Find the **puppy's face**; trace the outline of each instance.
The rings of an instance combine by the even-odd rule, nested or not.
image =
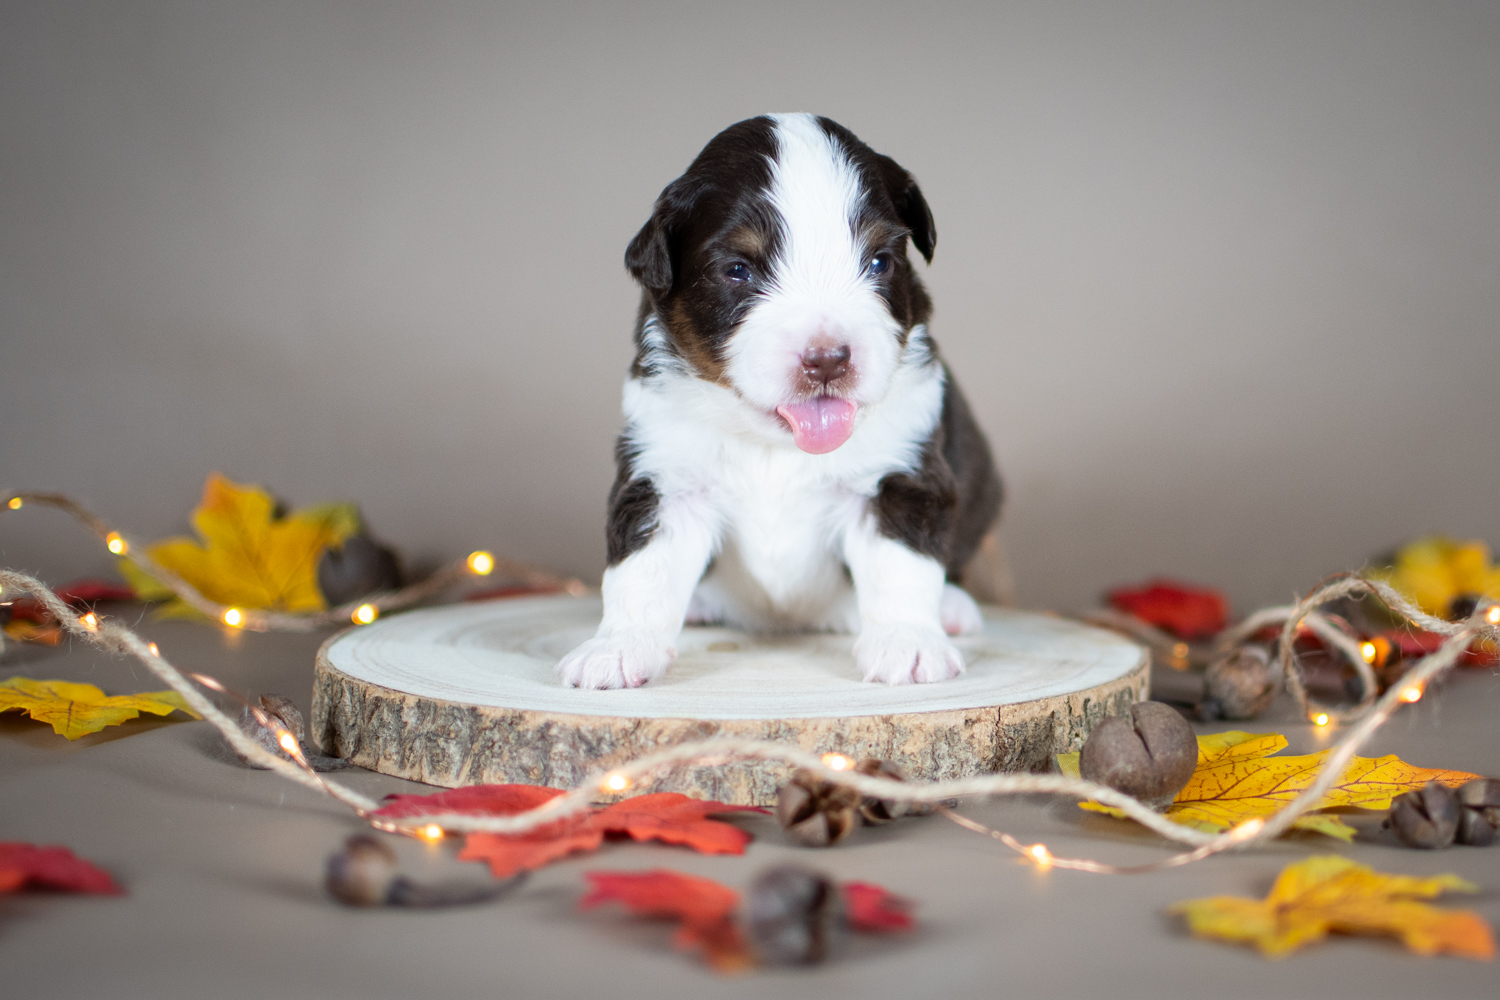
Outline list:
[[[836,449],[850,437],[859,409],[885,397],[914,325],[925,322],[930,304],[906,254],[908,238],[929,261],[936,236],[930,212],[912,177],[891,159],[876,154],[845,129],[829,120],[801,114],[754,118],[731,127],[713,139],[685,173],[663,191],[653,215],[626,251],[626,264],[645,290],[660,324],[646,326],[646,351],[665,351],[699,377],[725,386],[805,452],[822,453]]]

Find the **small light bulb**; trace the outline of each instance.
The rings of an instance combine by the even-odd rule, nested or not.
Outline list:
[[[105,541],[107,547],[110,552],[116,555],[125,555],[129,549],[128,543],[124,539],[118,532],[110,532],[106,537]]]
[[[99,625],[99,621],[95,613],[89,612],[80,617],[79,621],[82,626],[91,631],[96,631]]]
[[[293,756],[298,756],[300,748],[296,739],[289,731],[282,729],[278,735],[278,743],[287,753]]]
[[[350,617],[355,624],[364,625],[372,623],[379,615],[379,609],[373,604],[365,603],[356,608]]]
[[[1265,825],[1265,820],[1260,817],[1253,817],[1234,827],[1231,832],[1231,839],[1236,842],[1241,842],[1257,835]]]
[[[1040,867],[1047,868],[1051,866],[1053,862],[1053,857],[1044,844],[1038,843],[1027,848],[1027,853]]]
[[[245,620],[243,612],[240,609],[231,607],[223,611],[222,620],[228,626],[237,628],[242,626]]]
[[[1373,664],[1376,660],[1378,651],[1376,645],[1372,642],[1366,642],[1361,645],[1360,650],[1362,658],[1367,664]]]
[[[829,753],[822,756],[822,763],[829,768],[836,771],[848,770],[852,768],[855,762],[850,758],[842,754],[836,753]]]
[[[1485,617],[1489,624],[1494,625],[1500,625],[1500,604],[1496,604],[1489,609]]]
[[[20,509],[23,505],[23,501],[21,497],[17,496],[18,497],[12,497],[8,502],[9,509],[14,510]]]
[[[630,787],[631,781],[627,776],[619,773],[614,773],[607,776],[602,783],[603,790],[614,793],[622,792]]]
[[[480,550],[470,554],[467,559],[467,564],[470,570],[477,575],[483,576],[489,574],[493,571],[495,564],[492,554],[486,551]]]
[[[1179,642],[1174,645],[1172,650],[1172,654],[1175,659],[1185,659],[1189,656],[1190,650],[1188,644]]]
[[[1318,713],[1312,720],[1318,727],[1326,727],[1330,722],[1330,716],[1326,713]]]
[[[430,843],[434,843],[444,837],[444,831],[442,827],[437,824],[429,824],[420,828],[418,832],[422,839]]]
[[[1400,700],[1409,704],[1419,702],[1423,695],[1423,691],[1421,687],[1416,685],[1412,685],[1403,689],[1400,694]]]
[[[158,645],[154,642],[148,643],[148,649],[152,656],[160,657],[160,651]]]

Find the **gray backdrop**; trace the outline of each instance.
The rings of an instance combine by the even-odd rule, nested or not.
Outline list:
[[[1025,605],[1087,606],[1105,586],[1165,571],[1225,586],[1239,607],[1280,599],[1420,531],[1500,538],[1500,402],[1500,3],[848,3],[637,4],[73,2],[4,3],[0,28],[0,486],[70,490],[143,539],[181,530],[209,469],[269,485],[293,503],[357,498],[377,531],[419,560],[485,547],[591,577],[603,567],[603,508],[635,296],[620,255],[657,193],[720,127],[765,110],[811,110],[832,116],[916,173],[938,219],[934,330],[991,437],[1011,491],[1005,518]],[[0,516],[0,561],[59,581],[109,564],[59,513]]]

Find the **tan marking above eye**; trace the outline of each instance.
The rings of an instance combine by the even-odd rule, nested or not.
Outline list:
[[[764,256],[767,248],[767,240],[765,234],[751,227],[743,226],[732,231],[725,240],[725,245],[727,249],[751,258],[759,258]]]

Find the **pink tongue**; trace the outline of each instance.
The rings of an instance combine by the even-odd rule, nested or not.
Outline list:
[[[810,454],[824,454],[839,448],[851,436],[857,405],[846,400],[830,397],[817,397],[807,401],[778,407],[776,412],[789,424],[798,448]]]

